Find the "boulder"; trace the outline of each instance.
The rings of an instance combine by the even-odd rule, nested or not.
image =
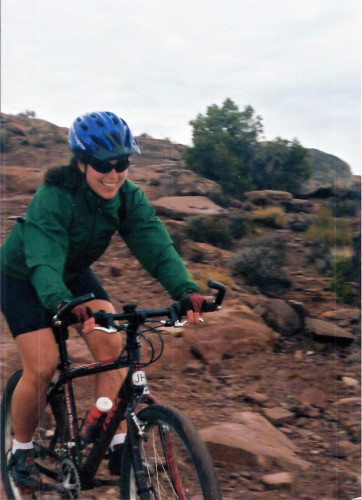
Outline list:
[[[245,197],[247,201],[251,203],[259,206],[274,205],[288,205],[292,200],[294,196],[290,193],[285,191],[269,190],[261,190],[257,191],[253,191],[245,193]]]
[[[322,190],[326,190],[333,191],[337,188],[341,188],[348,189],[353,187],[354,179],[349,165],[337,157],[333,155],[325,153],[316,149],[309,149],[309,159],[312,165],[313,169],[311,177],[301,185],[297,193],[298,195],[307,196]]]
[[[359,385],[359,381],[351,377],[343,376],[341,379],[344,384],[345,385],[349,387],[358,387]]]
[[[361,316],[361,312],[358,308],[340,307],[342,308],[330,310],[325,312],[320,316],[324,319],[336,321],[345,321],[349,323],[359,323]]]
[[[312,213],[313,211],[313,204],[310,200],[302,199],[292,199],[287,203],[286,208],[288,212],[299,213]]]
[[[247,307],[243,306],[238,308],[233,309],[225,307],[219,311],[217,315],[210,315],[205,318],[205,327],[201,326],[189,327],[184,330],[183,336],[195,356],[209,366],[218,366],[218,372],[222,371],[223,364],[225,359],[239,363],[239,359],[240,355],[261,351],[271,352],[279,337],[278,333],[269,328],[262,320]]]
[[[288,221],[288,228],[293,231],[298,232],[305,232],[308,228],[311,223],[310,216],[306,214],[302,213],[291,213],[293,214],[289,214]]]
[[[238,468],[259,466],[270,468],[274,466],[281,467],[288,471],[299,469],[305,470],[309,467],[309,463],[297,457],[295,445],[280,431],[275,428],[269,421],[259,414],[251,412],[241,412],[233,415],[233,422],[223,423],[201,430],[200,434],[210,451],[216,464],[220,463],[237,466]]]
[[[302,392],[298,398],[299,402],[303,404],[309,404],[315,407],[320,409],[325,410],[327,406],[326,397],[326,393],[318,388],[309,387]]]
[[[263,475],[262,478],[263,482],[270,488],[285,488],[290,489],[295,482],[295,478],[291,473],[285,472],[279,472],[277,473]]]
[[[284,335],[293,335],[301,329],[303,323],[296,310],[285,301],[281,299],[267,299],[260,297],[257,305],[254,309],[255,313],[262,317],[266,324],[274,330]]]
[[[295,419],[295,414],[281,407],[275,407],[273,408],[264,408],[263,412],[267,419],[273,424],[277,426],[281,426],[281,425],[293,423]]]
[[[171,169],[173,170],[168,170],[166,174],[160,176],[159,181],[162,186],[161,191],[165,194],[172,192],[176,196],[193,196],[195,195],[208,196],[222,195],[222,189],[220,185],[212,181],[202,177],[189,170],[183,169]]]
[[[305,323],[305,330],[312,333],[317,341],[322,342],[335,342],[340,345],[350,345],[354,340],[354,336],[346,330],[339,327],[336,324],[308,317],[307,316]]]
[[[355,444],[349,441],[345,440],[341,440],[336,442],[332,442],[330,446],[330,450],[333,455],[339,458],[347,458],[359,454],[359,447]]]
[[[157,213],[170,217],[182,219],[187,216],[206,215],[217,215],[223,213],[224,209],[213,202],[205,196],[176,196],[172,197],[164,197],[151,201]]]

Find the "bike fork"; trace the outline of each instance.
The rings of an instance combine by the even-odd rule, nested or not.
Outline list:
[[[145,432],[145,424],[139,420],[133,411],[128,411],[127,415],[128,429],[134,430],[129,433],[130,444],[132,451],[132,459],[136,482],[138,488],[137,492],[140,496],[142,500],[149,500],[156,497],[156,493],[153,486],[148,486],[147,475],[142,456],[140,452],[140,443],[142,440]],[[168,426],[159,423],[159,431],[165,456],[167,461],[167,466],[171,476],[174,489],[179,500],[189,500],[189,497],[180,479],[172,442],[169,431]],[[150,498],[150,492],[154,495]]]
[[[155,497],[153,485],[148,486],[147,476],[144,465],[142,456],[140,452],[140,443],[144,434],[144,425],[137,417],[133,411],[129,408],[127,412],[127,417],[128,433],[130,444],[133,467],[137,489],[137,494],[140,496],[141,500],[150,500]],[[153,493],[152,497],[150,495],[151,491]]]

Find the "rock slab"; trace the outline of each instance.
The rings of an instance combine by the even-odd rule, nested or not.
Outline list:
[[[275,466],[283,468],[287,471],[299,469],[306,470],[310,464],[296,456],[296,449],[293,443],[281,432],[274,427],[269,421],[259,414],[251,412],[241,412],[233,415],[235,422],[223,423],[201,430],[200,434],[210,451],[216,463],[226,463],[240,467],[260,466],[268,468]]]

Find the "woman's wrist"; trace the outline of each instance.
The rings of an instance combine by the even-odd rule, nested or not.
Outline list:
[[[178,300],[180,300],[185,296],[189,294],[195,293],[199,293],[194,289],[188,289],[187,291],[183,292],[180,296]]]

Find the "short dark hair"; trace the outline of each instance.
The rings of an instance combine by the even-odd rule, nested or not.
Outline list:
[[[61,187],[70,191],[74,191],[82,182],[84,175],[80,170],[78,166],[78,161],[83,161],[74,156],[71,159],[69,164],[64,166],[50,168],[46,173],[44,179],[44,183],[47,185],[53,185]]]

